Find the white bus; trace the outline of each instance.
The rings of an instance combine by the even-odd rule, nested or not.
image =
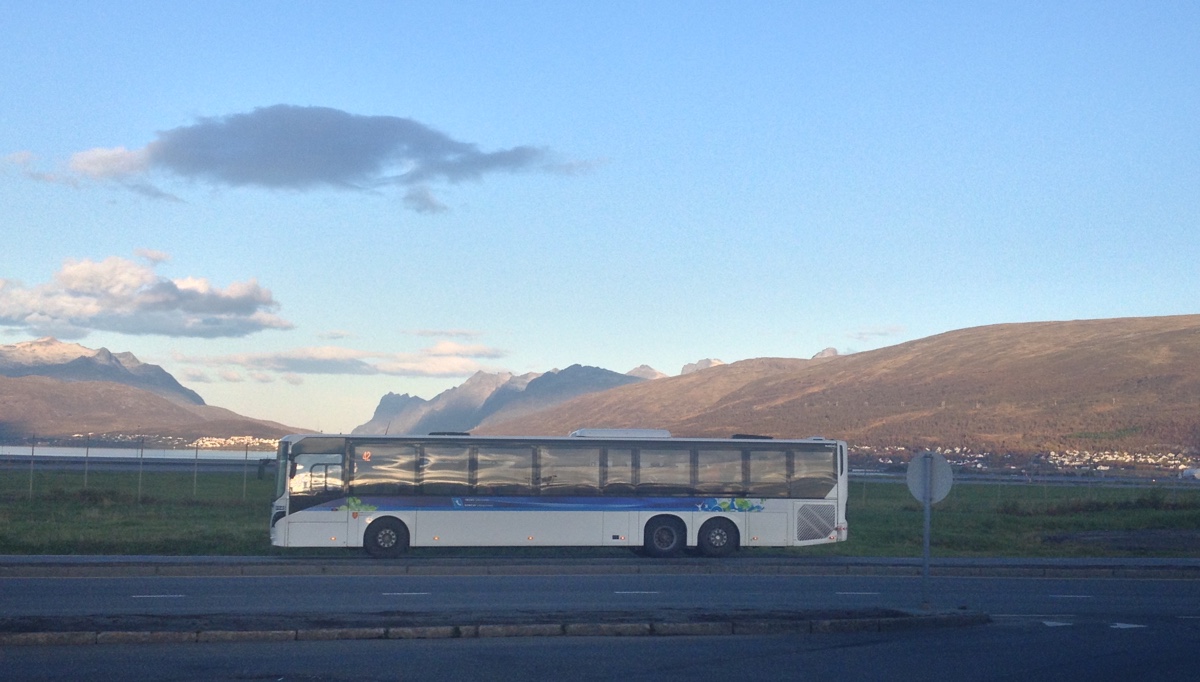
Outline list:
[[[780,440],[744,436],[727,439],[673,438],[666,431],[589,429],[564,438],[526,437],[479,437],[461,433],[402,436],[291,435],[279,441],[277,498],[273,504],[270,527],[271,544],[283,547],[362,547],[373,556],[396,556],[410,547],[467,546],[623,546],[664,558],[692,548],[707,556],[726,556],[741,547],[801,546],[846,540],[847,459],[845,442],[819,438]]]

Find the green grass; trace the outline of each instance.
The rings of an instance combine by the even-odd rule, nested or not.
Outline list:
[[[1136,531],[1200,530],[1200,490],[1171,488],[976,484],[958,483],[932,513],[931,553],[936,557],[1033,557],[1154,556],[1200,557],[1200,545],[1187,539],[1170,548],[1121,548],[1071,537],[1082,533]],[[923,538],[923,509],[903,483],[851,482],[848,517],[851,541],[808,549],[811,553],[848,556],[921,556]]]
[[[19,469],[0,470],[0,554],[105,554],[347,556],[346,550],[283,550],[270,547],[266,528],[274,481],[230,473],[145,473],[139,482],[137,474],[92,472],[85,489],[81,472],[35,472],[30,496],[30,474]],[[999,556],[1004,557],[1167,556],[1200,557],[1200,543],[1184,541],[1173,547],[1130,548],[1080,540],[1074,535],[1098,532],[1200,530],[1200,489],[970,484],[958,483],[932,513],[932,552],[935,557]],[[923,511],[902,482],[852,482],[850,486],[849,542],[790,550],[750,550],[754,555],[855,556],[920,557],[922,549]],[[626,556],[624,550],[519,548],[499,550],[464,549],[415,550],[418,556],[461,556],[566,557]]]
[[[28,474],[5,470],[0,475],[0,554],[146,554],[189,555],[212,554],[248,555],[272,553],[266,525],[275,482],[237,473],[202,473],[194,479],[191,473],[144,473],[140,486],[137,474],[92,472],[88,478],[88,486],[85,490],[81,472],[39,472],[34,475],[32,498]]]

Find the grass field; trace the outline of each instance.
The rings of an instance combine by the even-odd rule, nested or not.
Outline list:
[[[269,546],[266,528],[274,482],[236,473],[152,473],[138,474],[92,472],[85,489],[81,472],[38,472],[32,475],[18,470],[0,470],[0,554],[329,555],[329,550],[282,550]],[[932,553],[934,557],[1108,557],[1133,556],[1200,557],[1200,489],[974,484],[958,484],[933,511]],[[916,557],[921,556],[923,512],[902,482],[851,481],[849,506],[850,538],[849,542],[792,550],[753,550],[765,554]],[[523,549],[485,550],[507,556],[608,556],[615,550]],[[419,555],[455,554],[469,550],[416,550]]]

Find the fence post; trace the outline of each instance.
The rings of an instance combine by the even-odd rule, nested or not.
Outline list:
[[[33,482],[34,476],[34,464],[36,441],[36,436],[31,437],[30,462],[29,477],[29,488],[28,492],[30,501],[33,499],[33,492],[34,486]]]
[[[248,464],[248,442],[245,447],[243,475],[243,488],[242,501],[245,502],[247,495]]]
[[[137,501],[140,505],[142,499],[143,479],[144,455],[144,437],[139,438],[139,461],[138,478]]]
[[[195,446],[194,458],[193,481],[193,499],[197,499],[197,488],[198,466],[198,453],[199,447],[197,443]]]
[[[90,453],[90,438],[91,434],[89,432],[85,444],[85,461],[83,481],[83,488],[86,490],[88,486],[89,459]]]

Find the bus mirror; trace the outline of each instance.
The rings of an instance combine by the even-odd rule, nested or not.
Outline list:
[[[290,465],[289,478],[294,478],[296,474],[297,470],[297,464],[295,460],[293,460]]]

